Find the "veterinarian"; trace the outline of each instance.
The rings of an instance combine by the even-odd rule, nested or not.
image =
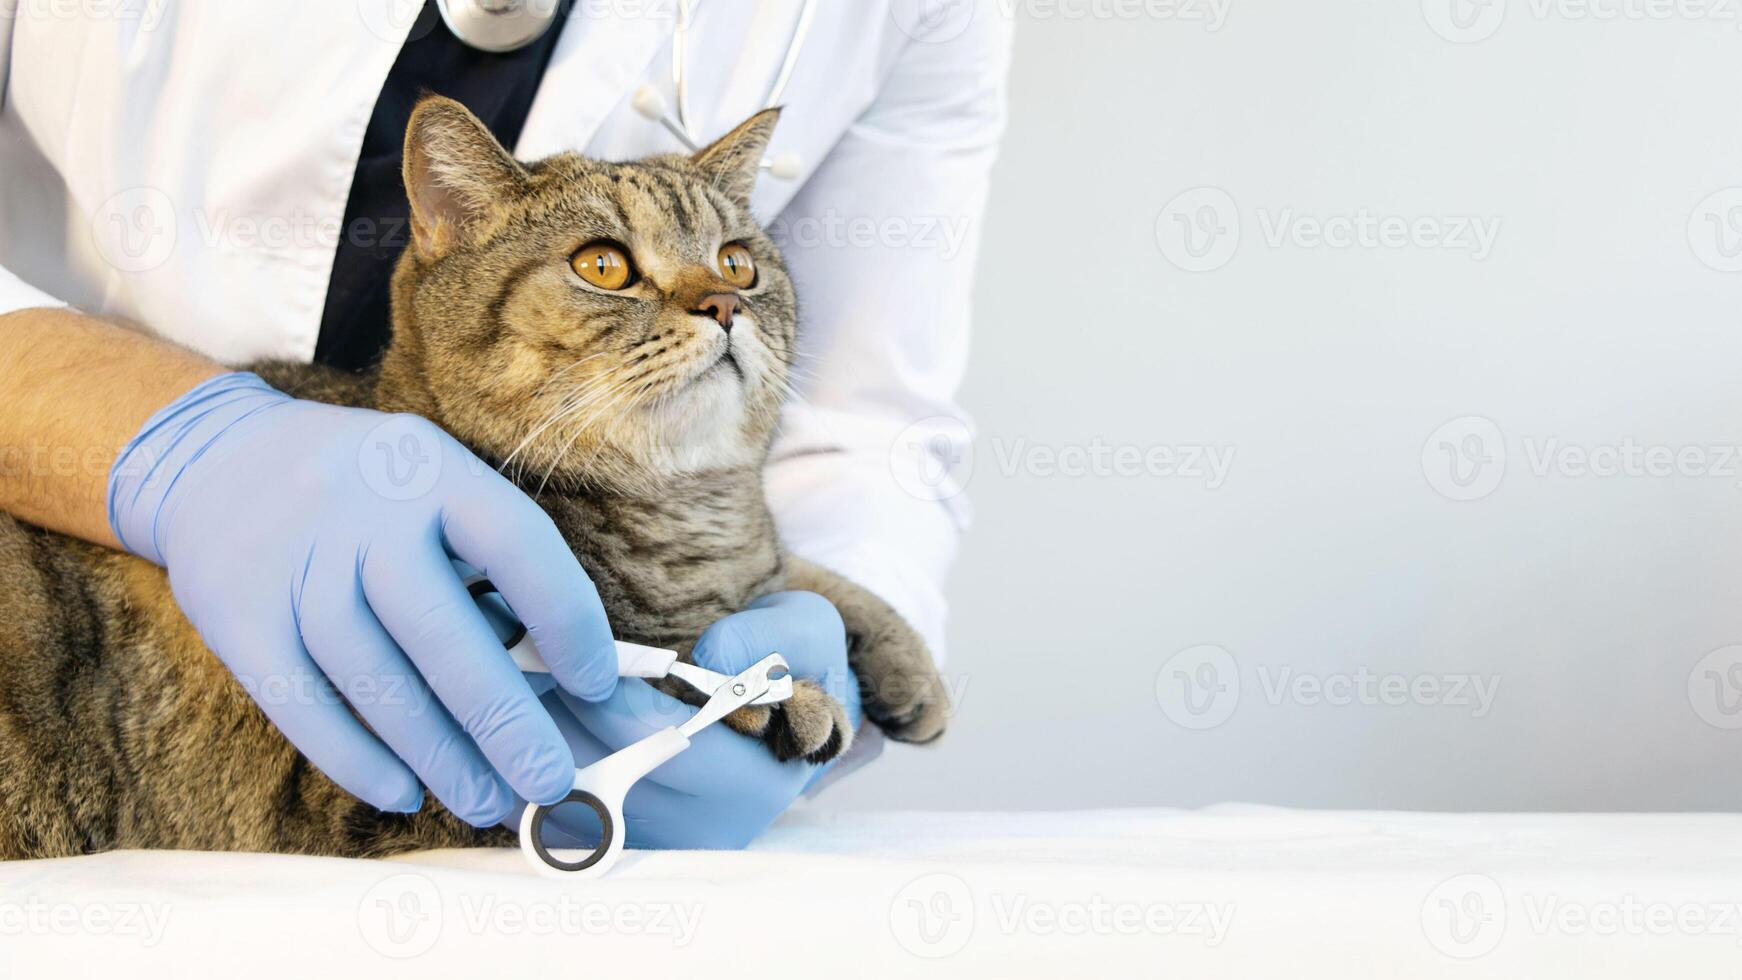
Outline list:
[[[18,518],[165,566],[178,602],[217,655],[314,766],[381,810],[416,811],[427,791],[480,827],[563,797],[575,770],[639,737],[617,679],[609,625],[588,576],[534,502],[444,434],[367,410],[326,408],[268,391],[244,401],[200,397],[195,387],[237,365],[273,357],[365,370],[387,343],[389,271],[407,239],[399,144],[412,102],[426,88],[461,100],[527,160],[567,149],[610,160],[684,150],[675,128],[637,111],[652,99],[676,112],[677,0],[582,0],[562,4],[551,27],[511,52],[488,52],[460,37],[431,0],[308,0],[291,9],[213,0],[0,0],[0,507]],[[695,0],[680,57],[688,124],[704,143],[757,110],[791,60],[784,115],[753,204],[785,249],[803,303],[803,402],[789,406],[767,473],[769,499],[787,545],[879,592],[941,650],[942,580],[956,547],[962,505],[936,477],[967,439],[954,400],[967,352],[969,290],[983,198],[1003,118],[1009,23],[996,2],[824,0],[811,11],[799,57],[790,58],[802,0]],[[694,750],[653,789],[630,796],[634,847],[740,847],[774,820],[818,774],[759,754],[713,760]],[[731,672],[778,648],[804,676],[842,669],[844,637],[831,608],[803,599],[770,601],[715,624],[694,652],[703,664]],[[450,564],[450,555],[485,569],[532,631],[562,690],[539,695],[506,656]],[[316,609],[301,600],[309,574],[342,581]],[[237,549],[252,559],[248,575],[201,574]]]

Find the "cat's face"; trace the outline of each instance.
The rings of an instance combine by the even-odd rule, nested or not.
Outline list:
[[[415,377],[439,422],[509,474],[535,487],[546,481],[648,490],[669,476],[760,463],[789,383],[796,319],[793,289],[777,250],[749,214],[748,197],[777,114],[762,113],[695,157],[658,157],[632,164],[608,164],[565,153],[528,166],[516,163],[461,105],[430,97],[418,105],[408,128],[405,175],[412,206],[413,242],[394,278],[395,331],[382,382],[400,385]]]

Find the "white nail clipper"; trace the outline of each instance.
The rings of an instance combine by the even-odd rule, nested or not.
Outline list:
[[[647,678],[675,677],[710,697],[700,710],[685,723],[665,728],[578,771],[568,796],[552,806],[529,806],[522,815],[518,832],[522,851],[540,872],[553,877],[597,877],[607,872],[623,851],[626,828],[622,803],[631,787],[647,774],[688,747],[693,735],[743,706],[776,704],[792,698],[793,682],[783,657],[774,652],[734,677],[679,661],[674,651],[616,641],[620,676]],[[542,840],[543,825],[555,808],[576,803],[592,808],[600,823],[600,841],[590,853],[575,861],[566,861],[551,853]],[[513,634],[503,640],[518,667],[524,672],[551,673],[523,625],[515,622]],[[471,575],[464,582],[475,600],[498,592],[483,575]]]

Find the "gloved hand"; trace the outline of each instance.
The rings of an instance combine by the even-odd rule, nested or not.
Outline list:
[[[814,766],[799,760],[779,764],[765,745],[715,723],[700,732],[687,748],[634,785],[624,803],[628,847],[648,849],[737,849],[746,846],[788,808],[809,783],[832,765]],[[782,653],[794,677],[810,677],[842,703],[855,730],[862,721],[858,686],[846,662],[845,632],[839,615],[827,599],[810,592],[785,592],[757,599],[748,609],[715,622],[698,641],[691,655],[700,666],[735,675],[772,652]],[[699,710],[658,692],[639,679],[629,679],[607,700],[589,704],[559,689],[543,697],[582,768],[665,727],[682,723]],[[598,841],[598,822],[584,806],[572,805],[552,811],[543,827],[543,840],[550,847],[593,847]],[[518,812],[507,826],[518,828]]]
[[[117,460],[109,481],[109,523],[124,548],[167,568],[174,596],[197,630],[289,740],[338,785],[379,809],[411,813],[422,804],[421,779],[454,814],[480,827],[501,821],[521,797],[549,803],[563,798],[572,783],[574,759],[558,728],[510,659],[449,561],[452,554],[489,575],[532,633],[561,685],[581,703],[610,696],[618,668],[610,630],[596,590],[547,516],[532,500],[428,420],[294,400],[246,372],[211,378],[153,416]]]

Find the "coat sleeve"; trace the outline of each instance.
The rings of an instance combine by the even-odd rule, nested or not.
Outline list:
[[[877,592],[920,631],[941,663],[945,617],[943,584],[968,516],[966,501],[949,475],[971,449],[969,421],[955,401],[967,359],[972,282],[990,171],[1005,121],[1010,26],[995,2],[985,2],[965,24],[944,24],[945,33],[907,37],[874,99],[773,224],[800,292],[801,334],[796,397],[786,413],[766,480],[770,502],[788,548]]]
[[[42,307],[60,307],[66,304],[24,282],[0,265],[0,315],[27,308]],[[9,75],[15,23],[23,0],[0,0],[0,111],[4,111]],[[5,175],[0,173],[0,180],[5,180]]]

